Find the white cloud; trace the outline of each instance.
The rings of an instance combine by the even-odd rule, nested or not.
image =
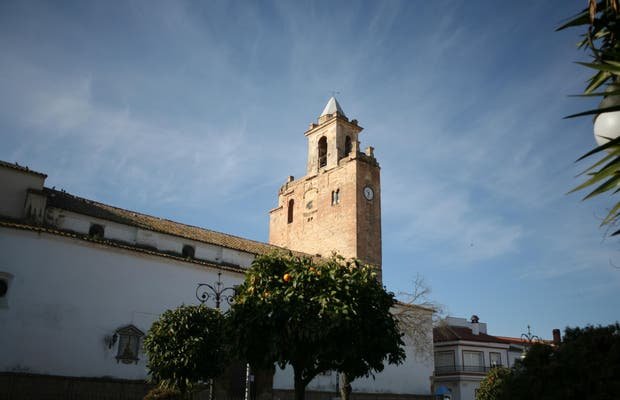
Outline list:
[[[405,184],[397,184],[389,179],[388,185],[391,189],[385,190],[384,215],[393,224],[398,227],[396,231],[386,233],[389,237],[399,240],[405,248],[408,243],[421,249],[429,246],[440,247],[445,250],[436,256],[437,263],[446,266],[463,267],[505,255],[515,251],[524,231],[519,225],[505,221],[490,213],[485,213],[476,208],[474,200],[462,189],[441,183],[417,178]]]

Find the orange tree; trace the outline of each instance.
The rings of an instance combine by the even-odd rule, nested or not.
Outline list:
[[[282,369],[289,363],[294,371],[295,400],[303,400],[306,386],[317,374],[332,370],[345,374],[351,379],[372,374],[383,370],[385,363],[401,363],[405,356],[401,336],[396,320],[389,311],[395,302],[394,295],[385,291],[377,279],[371,267],[336,256],[320,260],[286,254],[276,253],[257,257],[248,271],[244,283],[238,287],[234,304],[229,315],[231,326],[235,327],[234,342],[241,356],[255,367],[270,367],[276,362]]]
[[[144,341],[144,348],[148,357],[147,368],[149,372],[150,380],[158,384],[162,389],[177,389],[185,398],[194,390],[199,382],[203,382],[218,376],[226,366],[229,358],[225,337],[225,322],[224,317],[219,310],[211,309],[203,305],[194,306],[184,305],[175,309],[164,312],[157,321],[153,323]]]
[[[504,394],[504,388],[506,385],[505,381],[511,377],[512,371],[511,369],[504,367],[494,367],[489,372],[481,382],[475,396],[475,400],[498,400],[503,398]]]

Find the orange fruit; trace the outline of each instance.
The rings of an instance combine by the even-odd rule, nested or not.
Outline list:
[[[291,277],[290,274],[286,273],[283,277],[284,282],[286,282],[290,281]]]

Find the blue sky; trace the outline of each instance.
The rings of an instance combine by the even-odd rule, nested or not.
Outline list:
[[[536,334],[549,338],[552,328],[613,322],[618,319],[620,275],[619,239],[606,239],[598,224],[614,200],[606,198],[581,203],[581,196],[564,194],[579,182],[574,176],[587,164],[575,165],[573,161],[594,145],[591,119],[563,120],[563,116],[595,106],[595,101],[566,97],[581,92],[590,73],[572,62],[588,58],[575,47],[579,30],[554,33],[555,26],[587,5],[584,1],[478,1],[258,2],[244,1],[0,2],[0,159],[25,165],[48,174],[47,185],[118,206],[263,241],[268,239],[268,210],[276,206],[278,189],[288,175],[303,176],[306,162],[305,130],[317,117],[334,90],[346,114],[363,125],[362,147],[372,145],[382,168],[384,282],[390,291],[409,291],[418,272],[432,288],[431,298],[444,305],[449,315],[468,317],[476,313],[494,334],[519,336],[529,323]]]

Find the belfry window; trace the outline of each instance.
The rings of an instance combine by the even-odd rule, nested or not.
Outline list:
[[[352,144],[350,136],[346,136],[345,141],[344,152],[344,156],[346,156],[350,154],[352,150]]]
[[[91,224],[88,235],[91,237],[98,239],[102,239],[104,236],[104,226],[99,224]]]
[[[318,145],[318,154],[319,168],[326,166],[327,162],[327,141],[326,137],[323,137],[319,140]]]
[[[292,199],[290,199],[288,203],[288,216],[287,221],[289,224],[293,222],[294,212],[294,200]]]

